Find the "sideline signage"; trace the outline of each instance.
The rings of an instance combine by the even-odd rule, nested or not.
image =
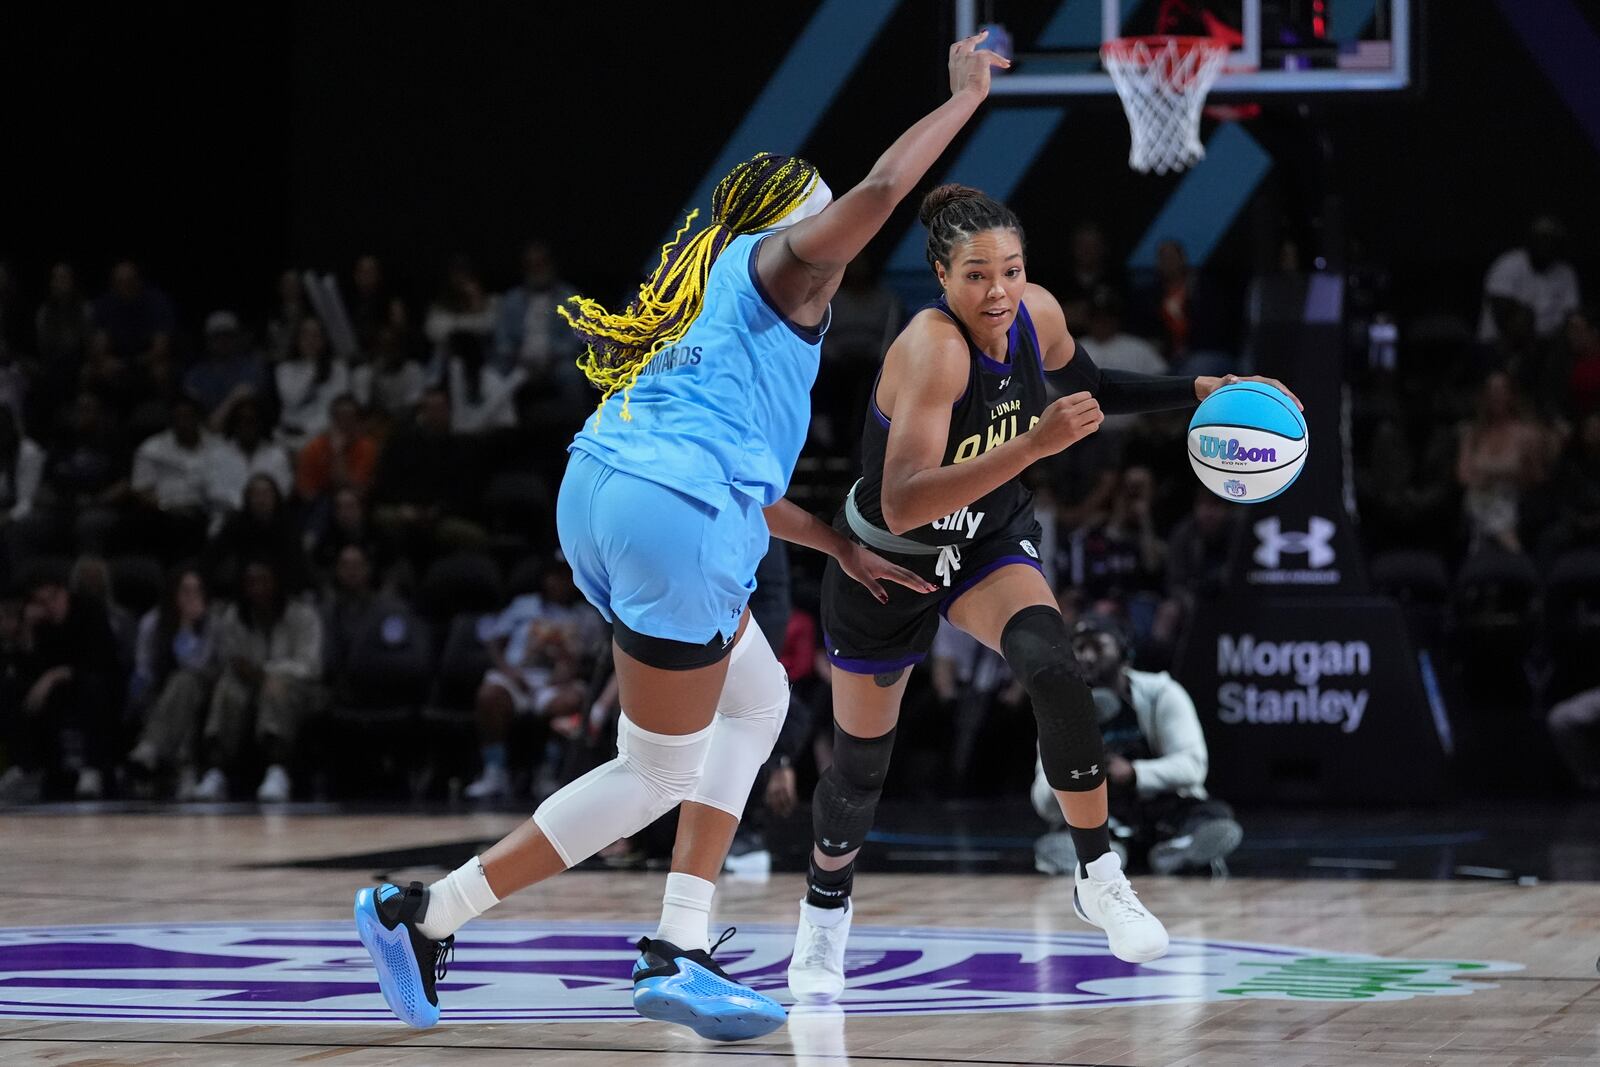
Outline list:
[[[1347,407],[1342,371],[1341,280],[1329,274],[1278,280],[1260,290],[1253,333],[1256,372],[1283,380],[1303,399],[1310,441],[1306,467],[1291,489],[1260,505],[1238,506],[1243,516],[1231,544],[1228,587],[1219,599],[1199,603],[1174,658],[1174,676],[1190,691],[1201,717],[1210,749],[1208,788],[1229,801],[1385,802],[1438,800],[1445,787],[1446,757],[1402,612],[1393,600],[1370,595],[1354,523]]]

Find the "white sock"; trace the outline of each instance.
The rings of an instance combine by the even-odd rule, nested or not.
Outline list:
[[[417,930],[425,937],[436,940],[444,940],[468,921],[500,902],[489,886],[479,857],[475,856],[453,872],[429,886],[429,896],[423,920],[417,924]]]
[[[850,910],[850,905],[840,908],[823,908],[812,905],[802,899],[801,903],[803,912],[808,922],[818,927],[825,928],[832,928],[843,922]]]
[[[714,883],[690,874],[674,872],[667,876],[661,920],[656,934],[657,939],[670,942],[687,951],[697,950],[708,951],[710,913],[715,887]]]

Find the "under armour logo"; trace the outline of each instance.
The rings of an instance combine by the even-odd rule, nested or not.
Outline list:
[[[1331,545],[1336,528],[1335,522],[1319,516],[1311,516],[1308,531],[1282,531],[1279,517],[1270,517],[1255,523],[1253,528],[1260,542],[1252,558],[1263,567],[1278,568],[1282,553],[1307,554],[1310,567],[1319,568],[1330,566],[1335,561],[1335,552]]]
[[[1099,769],[1097,763],[1085,771],[1074,770],[1070,772],[1073,779],[1076,780],[1081,778],[1092,777],[1099,773]]]
[[[836,842],[828,839],[825,836],[820,839],[820,842],[823,847],[836,849],[848,849],[848,841],[840,841]]]

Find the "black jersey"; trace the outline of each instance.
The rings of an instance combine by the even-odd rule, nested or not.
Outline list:
[[[948,438],[941,465],[963,463],[1027,431],[1040,418],[1048,402],[1041,348],[1026,306],[1020,303],[1008,336],[1008,360],[1002,364],[981,351],[942,298],[921,310],[933,309],[950,317],[967,341],[970,360],[967,388],[951,411]],[[981,538],[987,532],[1003,530],[1018,514],[1031,514],[1031,492],[1014,478],[954,513],[909,531],[902,536],[931,546],[963,545]],[[875,380],[862,436],[863,475],[855,490],[855,502],[863,517],[877,527],[885,527],[881,507],[883,471],[890,421],[877,406]]]

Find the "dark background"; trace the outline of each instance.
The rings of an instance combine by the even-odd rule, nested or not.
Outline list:
[[[290,4],[275,8],[164,3],[106,7],[56,3],[9,10],[0,44],[0,142],[5,145],[0,254],[16,263],[26,306],[33,306],[53,258],[75,261],[94,294],[114,258],[133,254],[177,300],[186,328],[222,303],[249,313],[266,306],[277,268],[288,264],[346,271],[358,251],[378,251],[414,297],[430,295],[446,255],[465,250],[482,265],[492,288],[512,281],[518,244],[536,233],[554,241],[567,279],[609,296],[635,282],[641,264],[810,14],[813,4],[712,3],[647,5],[594,0],[577,5]],[[1600,156],[1492,4],[1420,3],[1421,90],[1383,97],[1319,97],[1273,106],[1250,129],[1265,144],[1303,151],[1319,129],[1332,149],[1325,180],[1344,200],[1349,232],[1392,269],[1412,311],[1443,302],[1473,304],[1488,260],[1519,239],[1532,213],[1555,212],[1575,234],[1570,253],[1593,291]],[[1100,219],[1118,249],[1132,246],[1175,183],[1126,169],[1126,123],[1115,100],[1075,102],[1059,134],[1018,188],[1013,202],[1030,229],[1034,276],[1048,284],[1066,249],[1061,229],[1082,216]],[[948,2],[902,4],[806,145],[772,145],[812,156],[839,190],[862,175],[889,140],[943,97],[943,50],[953,30]],[[1260,229],[1242,221],[1219,248],[1212,264],[1239,273],[1250,267]],[[909,206],[872,251],[880,258],[911,222]]]

